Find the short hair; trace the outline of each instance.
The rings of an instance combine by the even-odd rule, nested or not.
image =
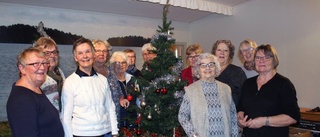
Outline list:
[[[273,47],[269,44],[264,45],[263,43],[262,45],[258,46],[255,51],[254,56],[255,58],[258,51],[262,51],[265,55],[265,56],[269,56],[272,57],[273,65],[274,69],[276,69],[279,64],[279,60],[277,54],[277,53],[274,47]]]
[[[195,54],[199,54],[203,53],[203,50],[201,45],[199,44],[191,44],[193,45],[189,45],[186,50],[186,55],[191,55],[194,51]]]
[[[238,56],[240,58],[241,62],[244,62],[244,60],[241,53],[240,48],[242,45],[246,45],[252,47],[254,51],[257,47],[257,46],[256,42],[250,39],[245,39],[247,40],[243,40],[239,45]]]
[[[232,60],[233,59],[235,47],[234,46],[230,40],[217,40],[214,44],[211,51],[212,54],[215,55],[215,52],[219,44],[222,43],[226,44],[229,50],[229,59]]]
[[[131,49],[126,49],[122,52],[127,53],[134,53],[135,55],[135,51]]]
[[[215,77],[218,77],[220,75],[221,67],[217,57],[215,55],[208,53],[202,53],[202,55],[201,53],[197,59],[196,64],[197,64],[194,71],[195,77],[196,75],[199,79],[200,77],[200,71],[199,73],[200,68],[200,64],[202,59],[211,58],[214,60],[215,68]]]
[[[123,51],[117,51],[113,53],[110,59],[110,63],[114,63],[115,61],[114,62],[115,57],[119,56],[123,58],[128,64],[129,62],[128,57],[126,55]]]
[[[43,49],[47,48],[54,47],[58,50],[58,48],[56,42],[51,38],[47,37],[40,37],[36,42],[34,45],[34,47],[40,48]]]
[[[45,56],[41,49],[36,47],[30,47],[26,49],[25,49],[18,54],[17,57],[17,62],[16,64],[19,69],[19,65],[26,66],[27,62],[28,61],[26,61],[29,55],[33,53],[35,53],[36,56],[41,58],[45,58]],[[19,72],[19,76],[21,77],[21,72]]]
[[[102,44],[107,47],[105,48],[109,51],[113,50],[112,49],[112,46],[109,44],[111,43],[109,43],[106,41],[105,41],[98,39],[93,39],[92,42],[93,46],[96,47],[94,46]]]
[[[72,51],[74,56],[75,54],[75,50],[77,47],[78,46],[84,43],[87,43],[91,48],[92,52],[94,52],[94,47],[91,41],[91,40],[88,39],[83,37],[81,37],[73,43],[73,50]]]
[[[156,50],[156,48],[155,47],[150,44],[152,43],[147,43],[143,45],[142,48],[142,54],[143,52],[143,51],[148,50]]]

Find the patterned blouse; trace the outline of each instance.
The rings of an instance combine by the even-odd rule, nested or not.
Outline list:
[[[201,81],[202,90],[207,102],[208,112],[209,126],[209,130],[208,128],[207,133],[208,137],[226,137],[230,135],[224,135],[224,126],[222,115],[221,105],[220,101],[216,82],[207,82]],[[191,110],[190,105],[190,101],[186,95],[183,100],[183,102],[180,107],[180,114],[185,115],[181,117],[181,121],[191,121],[189,122],[184,122],[187,124],[184,128],[185,132],[189,136],[195,135],[197,132],[190,119],[192,117],[190,116]],[[238,134],[238,127],[233,127],[231,130],[231,135],[232,137],[236,137]],[[235,117],[231,117],[231,125],[237,125],[237,118]],[[231,115],[236,115],[237,111],[236,113],[235,105],[232,105],[231,111]],[[199,91],[195,91],[193,92],[197,92]]]

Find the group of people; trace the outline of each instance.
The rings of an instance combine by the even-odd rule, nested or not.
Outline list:
[[[120,128],[130,126],[125,117],[135,115],[127,113],[126,108],[130,105],[136,105],[135,100],[137,98],[128,99],[132,91],[134,84],[133,77],[141,77],[141,72],[135,67],[136,56],[134,51],[130,49],[123,51],[116,51],[110,57],[111,45],[107,42],[102,40],[81,38],[74,42],[72,51],[74,60],[77,65],[76,71],[66,78],[63,72],[59,67],[59,51],[57,45],[54,40],[48,37],[40,37],[33,46],[22,51],[17,58],[17,65],[20,77],[18,81],[13,84],[12,89],[7,102],[7,113],[12,135],[17,137],[21,136],[60,137],[75,137],[79,136],[94,137],[105,137],[118,136]],[[153,58],[150,45],[143,46],[144,53],[148,55],[144,59],[147,61]]]
[[[81,38],[74,42],[72,52],[77,68],[74,73],[66,78],[63,72],[59,67],[59,50],[54,40],[48,37],[40,37],[32,47],[24,50],[17,56],[17,66],[19,70],[20,79],[13,84],[7,103],[7,111],[9,123],[13,136],[68,137],[105,137],[118,136],[120,128],[130,126],[130,124],[125,118],[129,116],[137,118],[136,114],[129,113],[125,109],[130,105],[136,105],[136,98],[131,93],[136,85],[134,79],[142,76],[140,70],[135,66],[136,54],[131,48],[123,51],[117,51],[111,54],[112,47],[108,42],[96,39],[92,40]],[[204,53],[201,44],[195,44],[188,46],[186,51],[188,67],[181,71],[181,79],[187,81],[185,92],[178,116],[179,121],[187,136],[202,137],[213,137],[217,136],[236,137],[241,135],[247,137],[267,137],[271,136],[280,137],[290,136],[288,126],[299,121],[300,115],[294,86],[289,79],[277,73],[276,69],[279,64],[279,60],[275,49],[270,45],[257,46],[253,40],[245,40],[240,43],[238,54],[244,66],[239,67],[231,63],[235,53],[235,47],[230,40],[218,40],[213,45],[211,53]],[[146,65],[157,56],[152,50],[157,50],[148,42],[142,48],[142,56]]]
[[[255,42],[251,40],[245,40],[240,43],[238,55],[243,64],[242,68],[232,64],[231,65],[234,54],[235,47],[230,40],[218,40],[213,45],[211,53],[203,53],[202,45],[196,44],[188,46],[186,53],[189,66],[181,72],[182,80],[188,80],[188,85],[185,89],[185,94],[179,111],[178,118],[181,125],[188,136],[197,137],[236,137],[240,136],[249,137],[289,137],[289,126],[299,121],[300,117],[300,113],[296,95],[296,91],[291,81],[277,72],[277,68],[279,61],[276,50],[270,44],[257,46]]]

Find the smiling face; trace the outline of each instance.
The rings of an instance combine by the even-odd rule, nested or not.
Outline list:
[[[218,58],[218,60],[220,63],[221,67],[229,65],[230,61],[230,51],[228,47],[225,43],[222,43],[218,44],[216,51],[215,49],[215,54]]]
[[[216,70],[215,63],[214,64],[214,59],[212,58],[205,58],[201,60],[199,66],[199,72],[201,80],[205,81],[210,82],[214,81],[216,74],[215,75]]]
[[[36,87],[40,87],[43,82],[45,81],[46,75],[48,68],[49,64],[45,57],[41,57],[40,58],[39,53],[33,52],[31,52],[30,54],[26,56],[24,65],[20,64],[19,67],[20,73],[21,71],[21,76],[27,80],[28,82],[29,83]],[[34,63],[43,63],[38,66],[39,65],[34,65]]]
[[[57,66],[58,66],[59,62],[59,51],[57,49],[55,45],[50,45],[52,46],[47,46],[47,47],[42,49],[42,50],[45,54],[46,59],[49,61],[51,70]]]
[[[79,67],[80,70],[84,72],[91,72],[92,66],[93,66],[94,58],[93,59],[94,55],[94,54],[91,47],[88,43],[83,43],[79,45],[75,48],[74,53],[74,58],[77,63],[78,63]]]
[[[128,64],[124,58],[119,55],[115,56],[113,60],[113,64],[115,69],[114,70],[116,74],[124,74],[128,68]]]
[[[94,46],[95,50],[95,62],[102,63],[106,63],[108,55],[108,51],[106,46],[105,45],[101,43],[98,43]]]
[[[247,62],[252,62],[254,58],[254,49],[251,45],[244,43],[240,45],[240,49],[241,57]]]
[[[193,52],[192,54],[191,52],[190,56],[189,54],[187,58],[189,62],[189,64],[191,67],[195,67],[196,65],[197,58],[199,55]]]
[[[258,50],[257,52],[254,61],[255,59],[255,67],[257,72],[261,74],[262,73],[266,73],[270,72],[274,70],[273,61],[273,57],[266,55],[265,54],[262,50]]]

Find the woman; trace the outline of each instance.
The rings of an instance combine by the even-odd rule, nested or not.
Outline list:
[[[50,64],[48,68],[47,76],[45,81],[41,86],[42,91],[43,91],[51,102],[56,108],[60,113],[61,111],[61,92],[64,79],[65,81],[65,76],[62,70],[58,67],[59,63],[59,51],[57,46],[54,40],[48,37],[40,37],[36,42],[34,46],[40,48],[45,55],[46,59],[48,60]]]
[[[275,49],[270,45],[260,45],[256,50],[254,56],[255,68],[259,75],[251,78],[245,81],[242,91],[242,95],[240,103],[238,107],[238,120],[240,126],[244,127],[243,132],[244,137],[289,137],[289,125],[296,123],[300,118],[300,114],[296,96],[296,91],[293,85],[289,79],[277,73],[276,69],[279,64],[279,61]]]
[[[189,46],[188,46],[186,50],[187,60],[187,62],[189,66],[190,67],[186,67],[188,68],[182,70],[181,74],[181,78],[182,80],[186,80],[188,81],[187,85],[189,85],[198,80],[198,78],[194,75],[193,70],[195,69],[196,65],[196,61],[199,54],[203,53],[203,50],[201,45],[199,44],[194,44]]]
[[[231,42],[230,40],[219,40],[214,43],[211,53],[215,55],[218,59],[219,62],[221,66],[221,70],[220,74],[216,79],[220,81],[229,85],[231,89],[232,93],[232,97],[235,104],[237,106],[241,95],[241,91],[243,83],[247,79],[245,74],[241,68],[232,64],[231,63],[234,55],[234,51],[235,47],[234,46]]]
[[[118,135],[117,121],[116,117],[115,106],[112,100],[110,88],[109,88],[107,79],[102,75],[98,73],[97,74],[93,68],[94,58],[94,48],[90,40],[83,38],[81,38],[74,42],[73,47],[73,51],[74,59],[78,66],[77,70],[68,77],[65,81],[63,86],[62,97],[62,104],[63,108],[61,114],[65,132],[67,137],[76,137],[80,136],[93,137],[103,137],[106,133],[112,132],[113,137]]]
[[[114,70],[119,84],[121,88],[122,94],[125,95],[121,98],[125,98],[128,102],[128,100],[131,102],[133,102],[132,105],[135,105],[136,99],[131,93],[133,92],[135,86],[134,83],[133,79],[133,75],[127,73],[126,71],[128,68],[128,63],[129,61],[125,53],[121,51],[117,51],[113,53],[110,59],[110,63],[112,64],[115,69]],[[130,125],[131,124],[127,123],[126,117],[131,116],[135,116],[134,114],[130,114],[126,109],[129,105],[129,102],[128,103],[127,105],[120,108],[120,128],[123,127],[129,127]]]
[[[179,112],[178,117],[179,121],[187,135],[190,137],[210,137],[219,136],[230,137],[234,137],[238,136],[238,130],[236,109],[230,93],[231,91],[230,86],[214,79],[219,75],[220,71],[220,67],[219,63],[217,59],[214,55],[207,53],[203,53],[205,54],[200,54],[197,60],[197,64],[195,73],[200,76],[200,80],[193,83],[187,87],[185,87],[185,93]]]
[[[13,137],[23,137],[27,136],[38,137],[64,137],[64,133],[57,109],[53,106],[40,88],[41,84],[45,81],[46,77],[47,69],[50,63],[46,60],[45,56],[41,50],[37,48],[29,48],[24,50],[18,55],[17,60],[17,66],[20,72],[20,78],[17,82],[13,84],[12,89],[7,102],[7,115]]]
[[[120,106],[122,106],[124,107],[128,105],[129,101],[123,98],[123,94],[121,90],[120,86],[117,80],[117,78],[114,72],[113,66],[108,66],[106,65],[109,59],[110,55],[109,50],[110,52],[112,48],[110,44],[106,41],[96,39],[91,41],[94,47],[95,51],[95,56],[94,69],[96,72],[101,74],[107,78],[110,88],[112,96],[112,98],[116,107],[117,120],[119,121],[120,119]]]
[[[257,75],[258,74],[254,69],[254,50],[255,50],[257,46],[255,41],[248,39],[241,42],[239,48],[239,54],[238,52],[241,62],[243,63],[243,67],[241,67],[242,69],[245,73],[247,78],[250,78]]]

